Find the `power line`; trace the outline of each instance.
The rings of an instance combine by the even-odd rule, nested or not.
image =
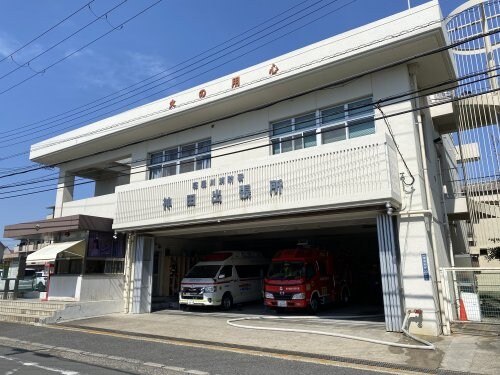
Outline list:
[[[374,41],[365,45],[358,46],[358,47],[346,50],[324,58],[307,63],[293,69],[288,70],[287,73],[313,64],[319,62],[328,58],[329,59],[348,53],[358,50],[373,44],[378,41]],[[117,126],[126,124],[134,121],[139,120],[155,115],[168,111],[168,109],[157,111],[149,114],[106,127],[99,130],[100,131],[104,131]],[[264,81],[273,77],[264,78],[252,81],[242,86],[242,87],[250,85],[257,82]],[[227,90],[213,94],[207,97],[214,97],[225,93],[231,90]],[[415,29],[405,31],[407,32],[411,32],[419,28],[426,27],[429,25],[427,24],[415,28]],[[197,101],[198,100],[194,100],[177,106],[187,105]],[[383,38],[377,42],[385,41],[389,38]],[[64,140],[60,141],[54,142],[50,144],[55,144],[63,142]],[[81,136],[97,133],[95,132],[87,133]],[[0,160],[8,159],[8,157],[0,158]],[[393,36],[394,38],[402,34],[400,34]],[[14,155],[19,157],[19,154]],[[71,138],[67,138],[68,141]],[[46,145],[44,143],[44,148]],[[213,68],[209,70],[213,70]]]
[[[324,86],[313,89],[306,92],[300,93],[291,97],[285,98],[263,106],[242,112],[245,113],[268,107],[277,103],[304,95],[315,90],[333,87],[337,85],[344,84],[350,81],[374,72],[392,67],[402,63],[408,62],[416,58],[421,57],[443,51],[448,49],[453,48],[457,45],[468,42],[471,39],[483,37],[487,34],[482,34],[481,35],[456,43],[452,45],[438,48],[420,54],[388,65],[360,73],[333,83],[328,84]],[[192,129],[208,124],[206,123],[201,123],[179,131],[165,134],[154,137],[155,138],[162,136],[167,136],[191,129]],[[122,148],[149,140],[147,139],[144,139],[114,148],[110,150],[102,151],[106,152]],[[40,167],[26,171],[8,174],[0,177],[2,178],[9,177],[14,175],[36,170],[41,169]],[[241,113],[238,113],[229,115],[215,121],[231,118]],[[492,34],[499,31],[492,31],[488,34]],[[68,160],[64,162],[74,161],[72,160]],[[386,38],[382,39],[386,41]],[[301,67],[305,65],[304,63]]]
[[[397,98],[401,99],[400,103],[415,98],[414,94],[418,92],[427,92],[430,88],[424,88],[390,96],[376,101],[375,103],[361,105],[351,108],[351,110],[356,110],[369,107],[373,109],[378,108],[383,116],[379,117],[373,117],[373,122],[382,118],[387,125],[389,118],[429,108],[451,102],[484,94],[484,92],[450,99],[450,100],[397,112],[386,115],[380,108],[380,104],[386,102],[393,104],[398,104],[393,100]],[[211,159],[232,155],[257,149],[272,146],[272,140],[265,144],[238,150],[215,156],[211,156]],[[0,199],[6,199],[25,195],[23,194],[12,195],[13,193],[21,191],[40,189],[42,187],[35,187],[33,188],[19,189],[14,191],[4,192],[0,193],[0,195],[7,194],[11,194],[7,197],[0,197]],[[268,134],[273,130],[266,130],[232,138],[231,140],[235,140],[247,138],[259,134]],[[100,181],[104,181],[108,178],[102,178],[91,181],[86,181],[67,185],[67,187],[89,184]],[[322,128],[321,134],[343,128],[347,128],[351,125],[347,125],[341,126],[336,126],[330,130]],[[398,147],[399,154],[411,178],[414,180],[413,176],[401,152]],[[38,190],[33,193],[39,193],[58,189],[56,186],[48,189]],[[136,168],[142,168],[141,165],[136,167],[127,167],[122,170],[128,172]],[[211,151],[219,151],[222,149],[233,147],[233,144],[224,146]],[[214,144],[226,144],[230,139],[224,139]],[[392,129],[388,125],[392,139],[396,142]],[[294,139],[302,138],[306,135],[298,135],[294,134]],[[243,143],[253,142],[258,139],[253,138]],[[180,161],[179,165],[192,162],[191,161]],[[141,171],[128,173],[130,175],[145,172]],[[114,178],[119,171],[114,170],[114,173],[111,174]],[[309,129],[302,129],[306,132],[313,129],[316,130],[316,127]],[[450,81],[446,81],[441,85],[448,85]],[[325,124],[324,127],[328,127],[335,124]],[[316,116],[315,119],[322,119],[322,116]],[[135,160],[134,163],[140,162],[145,160]],[[425,93],[420,96],[426,96],[431,93]],[[491,79],[491,77],[480,79],[485,80]],[[498,89],[488,91],[491,92],[496,92]],[[410,96],[410,98],[402,99],[402,98]],[[343,110],[337,113],[343,113]],[[268,138],[266,136],[260,138]]]
[[[332,84],[331,83],[274,101],[270,103],[242,112],[245,113],[265,108],[280,102],[296,98],[317,90],[341,85],[384,69],[395,67],[401,64],[406,63],[437,53],[442,52],[473,40],[498,33],[500,29],[496,29],[489,32],[468,38],[462,41],[411,56],[380,67],[373,68],[360,73],[354,74],[338,81]],[[169,112],[168,108],[156,111],[104,127],[97,130],[51,142],[44,143],[38,147],[48,147],[69,141],[78,139],[89,135],[96,134],[136,121],[145,119],[162,113]],[[318,63],[336,57],[340,54],[351,52],[375,43],[371,42],[366,45],[363,45],[341,53],[327,56],[300,65],[283,72],[284,73],[289,73]],[[218,119],[191,126],[181,131],[183,131],[199,127],[215,121],[219,121],[231,118],[242,113],[238,112]],[[274,78],[274,76],[268,76],[250,82],[240,87],[250,86],[255,83],[267,80]],[[176,104],[177,109],[200,101],[200,99],[196,99],[183,103]],[[206,97],[215,97],[226,93],[232,89],[228,89],[216,93]],[[119,146],[120,149],[128,145]],[[386,37],[381,40],[387,40]]]
[[[156,2],[149,6],[145,8],[141,11],[123,22],[118,26],[101,35],[90,42],[81,47],[60,59],[49,65],[43,68],[40,72],[36,72],[32,75],[0,92],[0,95],[4,94],[30,80],[36,76],[47,71],[56,65],[64,61],[70,57],[84,49],[108,35],[114,31],[122,29],[124,25],[141,15],[145,12],[164,0],[157,0]]]
[[[14,130],[8,130],[3,133],[8,134],[12,132],[16,132],[20,129],[28,127],[54,119],[90,105],[115,95],[156,77],[170,71],[172,69],[179,67],[220,47],[242,36],[267,23],[271,20],[280,16],[305,3],[309,2],[311,0],[305,0],[300,3],[269,19],[215,46],[189,58],[173,66],[165,69],[160,72],[153,75],[115,92],[94,100],[83,105],[74,108],[53,116],[22,126],[18,127]],[[322,1],[321,0],[313,4],[314,5]],[[54,123],[52,121],[47,124]],[[213,54],[208,56],[209,57],[213,56]],[[305,11],[303,9],[299,12]],[[41,125],[45,126],[48,124]],[[252,35],[258,34],[256,33]],[[222,50],[228,49],[226,48]]]
[[[19,66],[18,67],[0,76],[0,80],[12,74],[20,69],[24,67],[29,67],[31,62],[32,62],[55,48],[71,38],[92,25],[98,21],[102,19],[102,17],[107,17],[107,15],[115,10],[127,2],[127,0],[123,0],[123,1],[110,9],[97,18],[82,27],[61,40],[50,47],[44,50],[38,54],[22,64],[15,63]],[[36,73],[34,74],[38,74],[45,73],[46,69],[41,70],[43,71],[38,72],[32,69]]]
[[[77,125],[85,124],[87,121],[97,119],[104,115],[112,113],[119,109],[125,108],[132,104],[139,102],[147,98],[149,98],[165,91],[180,84],[184,83],[194,78],[198,77],[211,71],[223,65],[224,64],[222,64],[207,70],[195,76],[178,83],[167,88],[156,92],[146,97],[125,105],[121,107],[117,108],[94,117],[86,120],[77,124],[75,124],[60,130],[71,128]],[[128,97],[112,104],[113,105],[138,95],[146,91],[150,90],[163,84],[166,83],[166,82],[163,83],[155,86],[146,90],[140,92],[134,95]],[[354,51],[355,49],[349,49],[349,50],[341,52],[341,53],[334,55],[337,56],[346,53]],[[433,23],[441,22],[441,20],[437,21],[435,21],[428,24],[423,25],[420,27],[424,27],[428,26]],[[351,3],[349,3],[328,13],[329,14],[342,8],[350,4]],[[289,33],[274,39],[266,44],[270,44],[269,43],[289,34]],[[231,61],[235,60],[235,59],[245,55],[249,52],[244,53],[244,54],[237,56],[237,57],[230,60]],[[79,116],[71,120],[73,120],[86,116],[89,114],[85,115]],[[324,15],[310,22],[309,24],[325,16],[326,15]],[[174,79],[180,77],[178,76],[166,81],[170,81]],[[308,25],[308,24],[301,26],[299,29],[301,28]],[[407,31],[408,32],[413,31],[417,28]],[[358,49],[361,48],[365,47],[366,45],[364,46],[360,46]],[[99,106],[105,103],[100,103],[102,104],[96,105]],[[30,138],[33,139],[38,139],[39,137],[35,138]],[[15,144],[23,143],[24,142],[19,142]],[[255,50],[256,49],[254,49],[250,51],[251,52]],[[180,75],[181,76],[186,74],[187,73]],[[16,154],[17,157],[20,154]],[[52,132],[51,134],[55,133],[56,132]],[[293,31],[297,31],[298,29],[297,29]],[[382,40],[386,40],[386,37],[385,39]],[[263,46],[258,47],[259,48]],[[210,61],[211,62],[214,60]],[[108,107],[110,106],[105,106]],[[95,112],[97,111],[92,111]]]
[[[310,12],[301,18],[292,21],[272,31],[229,52],[208,61],[204,59],[194,62],[182,68],[177,70],[166,76],[155,80],[147,84],[103,102],[92,106],[86,109],[65,117],[74,117],[72,119],[63,122],[49,128],[55,127],[77,119],[82,118],[137,96],[148,91],[152,90],[169,82],[174,81],[183,76],[214,62],[266,37],[324,8],[339,0],[333,0],[323,6]],[[113,109],[112,110],[87,119],[83,121],[58,130],[65,130],[80,125],[84,124],[91,120],[99,119],[103,116],[150,98],[205,74],[214,70],[247,54],[290,34],[289,32],[249,51],[247,51],[225,62],[184,80],[147,96]],[[351,4],[358,0],[354,0],[346,4],[329,12],[302,26],[293,30],[294,32]],[[165,81],[155,85],[130,96],[117,100],[121,97],[151,84],[159,81],[169,76],[173,77]],[[202,62],[202,65],[194,68],[193,70],[174,76],[173,75],[197,64]],[[235,43],[220,51],[207,56],[209,57],[218,54],[237,44]],[[74,116],[80,113],[87,112],[92,109],[98,107],[103,107],[94,111],[75,117]],[[56,133],[57,131],[43,134],[45,136]],[[105,106],[103,105],[112,101],[115,103]],[[21,141],[10,145],[15,145],[26,142]],[[42,137],[38,136],[27,140],[33,140]],[[273,26],[283,21],[283,20],[271,25]],[[258,35],[261,31],[253,35]],[[321,1],[317,1],[314,5]],[[248,38],[242,39],[247,40]]]
[[[91,1],[81,7],[62,20],[57,23],[48,29],[20,47],[8,55],[1,59],[0,58],[0,63],[8,59],[13,57],[13,55],[25,48],[51,31],[66,21],[71,18],[82,10],[89,6],[91,6],[89,5],[95,1],[96,0],[91,0]]]
[[[382,119],[386,119],[392,117],[399,116],[403,114],[411,113],[415,111],[426,109],[439,105],[445,104],[451,102],[481,95],[486,93],[490,93],[499,92],[500,89],[492,89],[492,90],[458,98],[453,98],[448,101],[445,101],[433,104],[430,104],[414,108],[408,110],[404,110],[396,113],[392,113],[375,119],[373,120]],[[212,156],[211,159],[232,155],[257,149],[271,146],[272,142],[266,144],[255,146],[249,148],[237,150],[223,154]],[[40,190],[34,192],[17,194],[4,197],[0,196],[0,200],[8,199],[30,195],[49,191],[53,191],[59,189],[58,187],[51,188]],[[71,187],[93,183],[96,181],[85,181],[80,183],[68,184],[67,187]],[[138,173],[145,173],[142,171],[130,173],[130,175]],[[346,125],[343,127],[347,127],[350,125]]]

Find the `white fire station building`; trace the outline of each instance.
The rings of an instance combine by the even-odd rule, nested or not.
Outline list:
[[[399,331],[407,309],[422,309],[421,321],[410,328],[414,333],[437,335],[443,331],[443,304],[439,268],[452,266],[454,254],[460,251],[461,232],[448,223],[462,208],[458,201],[449,202],[442,189],[456,165],[455,147],[449,134],[454,130],[452,104],[436,106],[430,95],[449,88],[441,84],[457,77],[438,1],[430,2],[166,97],[32,145],[30,160],[61,169],[53,218],[41,220],[37,231],[16,232],[21,223],[7,228],[12,237],[29,238],[42,227],[46,237],[58,231],[75,240],[65,226],[51,230],[50,222],[62,223],[68,218],[89,223],[92,218],[112,219],[112,228],[100,232],[98,226],[78,227],[90,233],[85,239],[85,264],[79,266],[68,264],[56,270],[53,293],[64,293],[64,285],[80,288],[117,288],[113,298],[126,313],[149,313],[155,301],[176,296],[183,274],[202,255],[218,250],[258,250],[271,257],[277,250],[294,247],[298,242],[344,254],[352,260],[353,300],[359,305],[372,306],[367,301],[376,284],[381,296],[377,306],[384,312],[387,331]],[[75,176],[95,180],[94,197],[73,199]],[[123,252],[111,246],[104,253],[97,247],[99,234],[122,238]],[[64,242],[63,234],[51,238]],[[85,283],[85,278],[93,276],[93,283]],[[25,223],[23,229],[33,226],[37,223]],[[69,281],[73,277],[84,278],[78,282]],[[92,292],[80,290],[78,295]]]

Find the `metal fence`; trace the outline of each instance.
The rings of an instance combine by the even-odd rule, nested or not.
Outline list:
[[[442,268],[443,294],[445,302],[445,314],[447,327],[449,328],[451,322],[464,321],[480,323],[500,323],[500,268]]]

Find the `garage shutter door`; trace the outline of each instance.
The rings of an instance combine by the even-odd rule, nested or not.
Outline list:
[[[394,218],[385,214],[377,215],[377,224],[382,283],[384,308],[386,327],[386,331],[401,332],[402,320],[402,311],[401,294],[398,262],[394,224]]]

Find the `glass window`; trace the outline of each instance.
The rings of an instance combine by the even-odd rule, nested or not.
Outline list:
[[[302,135],[298,135],[294,137],[294,149],[297,150],[303,148],[303,139]]]
[[[272,153],[275,154],[279,154],[280,152],[280,144],[279,140],[272,140]]]
[[[182,160],[180,163],[180,173],[184,173],[194,171],[195,169],[195,160],[193,159],[188,159],[186,160]]]
[[[345,117],[344,111],[344,106],[342,105],[343,106],[338,106],[333,108],[327,109],[322,111],[321,114],[322,123],[324,124],[333,123],[337,122],[344,121]]]
[[[196,170],[205,169],[210,168],[211,164],[211,160],[210,156],[204,156],[202,157],[198,157],[196,160]]]
[[[221,278],[227,278],[232,277],[232,265],[226,265],[228,266],[223,266],[220,272],[218,277]]]
[[[154,167],[150,167],[149,179],[153,179],[158,178],[162,176],[162,167],[160,166],[156,166]]]
[[[281,151],[282,153],[292,151],[293,149],[293,144],[291,136],[290,138],[286,138],[282,140],[281,147]]]
[[[316,269],[314,264],[309,264],[311,263],[307,264],[306,265],[306,279],[311,279],[316,273]]]
[[[363,100],[351,103],[348,104],[348,115],[350,118],[364,115],[368,115],[373,112],[372,101],[371,97]]]
[[[220,265],[199,265],[194,267],[187,273],[185,277],[188,278],[215,278],[217,272],[220,268]]]
[[[173,163],[169,164],[165,164],[163,167],[163,175],[164,177],[173,175],[177,174],[177,164]]]
[[[177,160],[178,158],[178,150],[177,148],[173,148],[165,151],[165,161],[170,161]]]
[[[272,124],[272,135],[271,144],[272,154],[277,154],[317,146],[318,142],[318,134],[321,134],[321,143],[325,144],[362,136],[375,133],[374,113],[371,97],[353,102],[344,104],[277,122]],[[318,125],[318,116],[321,120]]]
[[[153,179],[175,175],[179,173],[184,173],[211,167],[211,139],[206,139],[201,141],[184,145],[182,145],[159,152],[152,153],[150,156],[149,179]]]
[[[274,136],[291,132],[293,129],[292,125],[292,121],[291,119],[283,121],[272,124],[273,136]]]
[[[205,140],[207,141],[203,141],[199,142],[198,146],[198,150],[197,154],[201,154],[205,153],[210,152],[211,148],[211,140]]]
[[[150,164],[155,164],[162,163],[163,161],[163,152],[159,152],[151,154],[150,160]]]
[[[314,131],[310,132],[304,133],[303,140],[304,144],[304,148],[306,148],[316,146],[316,133],[317,132]]]
[[[348,125],[349,134],[349,138],[354,138],[364,136],[369,134],[373,134],[375,131],[375,126],[373,118],[369,118],[367,119],[359,120],[350,122]]]
[[[194,156],[196,153],[196,143],[192,144],[186,145],[181,146],[181,158],[192,156]]]
[[[346,130],[344,126],[340,126],[342,127],[331,127],[322,129],[322,143],[325,144],[339,141],[347,139],[346,138]]]
[[[311,113],[306,115],[295,118],[295,130],[305,129],[306,128],[315,127],[316,125],[316,115],[315,113]]]

